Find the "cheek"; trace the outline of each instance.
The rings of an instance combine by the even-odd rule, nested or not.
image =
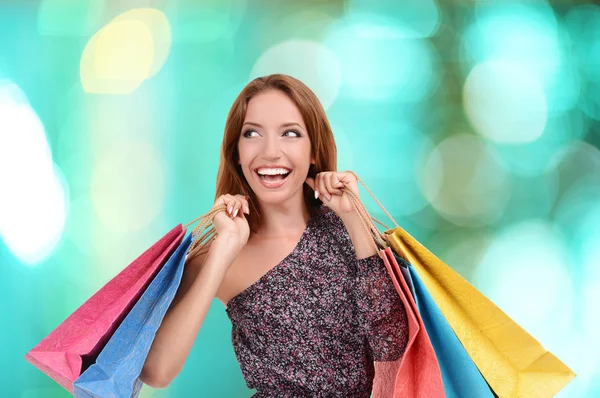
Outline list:
[[[247,162],[251,155],[251,147],[240,142],[237,147],[238,151],[238,155],[241,162],[244,163],[249,163]]]

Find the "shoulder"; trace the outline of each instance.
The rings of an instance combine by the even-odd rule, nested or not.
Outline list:
[[[354,250],[350,236],[342,219],[331,209],[324,205],[322,205],[315,210],[319,212],[318,220],[319,220],[317,228],[322,231],[322,233],[331,239],[334,243],[342,248],[345,253],[352,253]]]

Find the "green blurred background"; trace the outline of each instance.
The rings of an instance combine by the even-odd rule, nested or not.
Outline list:
[[[144,0],[72,0],[10,1],[0,1],[0,211],[1,395],[8,397],[66,397],[70,395],[24,359],[24,355],[112,277],[176,224],[187,222],[206,212],[212,204],[225,117],[237,93],[254,77],[279,72],[299,78],[317,93],[328,113],[338,145],[338,170],[355,170],[400,225],[472,283],[579,375],[560,393],[561,397],[600,397],[600,6],[582,1],[509,1],[357,0],[349,1]],[[253,393],[246,387],[230,342],[231,326],[221,303],[215,300],[185,367],[167,390],[142,389],[142,397],[224,396],[247,397]],[[392,225],[363,187],[360,195],[373,217]]]

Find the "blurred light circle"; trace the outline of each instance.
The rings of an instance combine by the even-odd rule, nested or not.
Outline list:
[[[435,249],[435,255],[449,265],[466,280],[472,283],[474,273],[478,265],[487,252],[489,246],[493,241],[495,237],[494,231],[487,228],[472,228],[468,229],[457,227],[450,229],[435,228],[435,226],[431,228],[433,233],[427,239],[427,245]]]
[[[85,128],[88,133],[84,139],[88,144],[95,155],[101,153],[108,152],[117,143],[138,140],[159,141],[165,133],[161,128],[161,122],[166,112],[165,98],[168,96],[168,92],[163,91],[160,96],[149,93],[145,90],[140,90],[125,96],[95,96],[87,100],[85,106],[81,111],[84,116]]]
[[[83,107],[72,107],[70,114],[66,115],[58,134],[54,141],[54,156],[57,163],[61,165],[71,188],[74,197],[78,197],[84,193],[89,192],[91,174],[93,165],[94,153],[90,134],[84,134],[83,132],[88,131],[91,125],[88,114]]]
[[[500,232],[489,247],[487,252],[476,269],[474,276],[474,286],[479,290],[518,324],[539,340],[547,349],[554,350],[560,346],[573,321],[573,307],[574,303],[572,278],[569,272],[569,259],[563,237],[548,223],[542,220],[529,220],[509,227]]]
[[[597,121],[600,120],[600,85],[592,81],[588,81],[584,87],[582,91],[582,97],[580,100],[579,105],[583,112],[590,118]]]
[[[81,252],[87,255],[95,255],[94,249],[92,231],[93,225],[98,222],[92,204],[91,198],[89,194],[82,194],[71,199],[69,215],[65,227],[65,238],[72,242]]]
[[[319,41],[334,20],[334,17],[317,8],[308,8],[298,12],[291,13],[284,15],[278,20],[276,25],[269,27],[269,33],[263,40],[273,40],[274,37],[285,37],[289,39],[298,39]]]
[[[512,143],[495,143],[494,146],[497,152],[511,172],[517,175],[528,178],[550,173],[554,175],[554,170],[550,169],[548,165],[549,160],[553,158],[557,152],[561,151],[564,147],[574,140],[581,139],[587,132],[589,128],[589,123],[583,112],[577,109],[573,109],[560,115],[555,115],[549,118],[540,137],[534,141],[516,144]]]
[[[581,252],[583,263],[583,279],[584,283],[583,290],[583,308],[581,308],[583,332],[587,346],[588,352],[592,358],[595,358],[596,371],[600,365],[600,343],[597,338],[600,334],[600,317],[591,315],[597,313],[598,308],[600,308],[600,245],[597,244],[600,240],[600,206],[596,206],[593,214],[589,214],[595,223],[592,227],[591,231],[587,235],[587,239],[582,243]]]
[[[333,24],[324,42],[340,59],[343,81],[343,95],[360,100],[398,100],[406,102],[417,102],[429,96],[439,85],[440,60],[432,45],[427,40],[414,38],[407,28],[369,15],[352,15],[347,18]]]
[[[341,80],[341,71],[340,64],[336,56],[324,46],[314,42],[303,40],[289,40],[275,45],[262,54],[255,63],[250,74],[250,79],[276,73],[286,74],[298,79],[308,86],[317,96],[325,109],[333,103],[338,94]]]
[[[332,126],[332,128],[337,149],[337,170],[340,171],[353,170],[354,166],[354,157],[355,149],[352,144],[350,139],[346,133],[342,129]]]
[[[574,43],[574,51],[577,55],[581,70],[586,78],[600,86],[600,6],[596,4],[583,4],[570,7],[565,17],[565,23]],[[600,103],[600,96],[598,100]]]
[[[130,263],[157,241],[157,237],[161,236],[167,231],[174,227],[166,224],[161,216],[152,221],[152,224],[138,230],[117,230],[100,222],[95,222],[90,225],[90,239],[89,244],[94,253],[93,258],[92,270],[94,289],[99,289],[122,270],[124,266]]]
[[[106,7],[105,0],[84,1],[76,2],[69,0],[41,0],[37,12],[37,30],[40,35],[59,36],[86,36],[91,35],[95,32],[102,21]]]
[[[440,11],[435,1],[431,0],[406,0],[402,1],[386,0],[373,1],[369,0],[350,0],[345,3],[345,12],[347,15],[354,14],[367,14],[387,19],[407,27],[407,31],[416,37],[430,37],[435,35],[440,25]]]
[[[512,194],[510,178],[498,156],[493,150],[477,137],[468,135],[456,135],[443,140],[430,154],[418,177],[419,184],[423,194],[442,217],[458,225],[475,227],[492,224],[500,218]]]
[[[521,143],[534,141],[543,133],[548,115],[545,93],[535,75],[515,64],[508,62],[488,61],[475,66],[467,78],[464,87],[464,104],[467,115],[478,133],[492,141],[508,143]]]
[[[586,142],[580,141],[575,141],[566,146],[556,153],[551,159],[548,168],[557,172],[560,194],[554,207],[554,219],[557,225],[561,227],[573,241],[573,247],[579,250],[581,246],[581,241],[595,230],[588,225],[589,220],[595,220],[591,215],[598,206],[600,195],[600,150]]]
[[[143,23],[152,36],[152,46],[153,56],[147,78],[152,77],[161,70],[169,55],[171,47],[172,39],[171,25],[165,14],[159,10],[151,8],[140,8],[127,11],[119,15],[112,20],[113,23],[118,23],[122,21],[137,21]],[[144,29],[140,29],[141,33]]]
[[[378,192],[391,194],[401,192],[393,195],[393,199],[384,200],[385,207],[393,216],[406,216],[416,213],[429,205],[429,201],[423,194],[419,186],[420,173],[426,162],[431,161],[430,155],[435,146],[428,136],[414,126],[401,122],[379,120],[375,125],[370,119],[361,124],[355,125],[354,137],[351,141],[357,154],[354,164],[358,166],[357,170],[365,170],[362,174],[365,181],[375,194]],[[431,175],[429,182],[432,186],[439,186],[441,175]],[[382,172],[379,165],[383,165],[394,172]],[[373,159],[377,159],[377,165],[373,165]]]
[[[163,159],[157,149],[149,143],[144,141],[132,141],[117,143],[111,150],[98,154],[92,177],[91,193],[93,206],[96,213],[101,222],[111,229],[122,232],[138,231],[148,226],[159,214],[164,200],[165,184],[165,168]]]
[[[34,265],[43,261],[54,251],[60,241],[68,211],[69,194],[67,182],[59,168],[53,163],[44,128],[36,113],[30,106],[25,95],[17,85],[8,80],[0,80],[0,184],[4,190],[0,198],[0,234],[7,246],[24,264]]]
[[[136,90],[143,81],[157,73],[162,67],[168,56],[171,43],[171,33],[169,24],[165,16],[161,11],[152,9],[137,9],[128,11],[116,17],[90,39],[83,52],[80,65],[81,82],[85,91],[91,93],[120,94],[126,94]]]
[[[568,33],[558,21],[552,8],[547,2],[494,2],[490,3],[480,2],[475,5],[475,18],[471,25],[466,29],[461,44],[464,60],[464,67],[469,70],[478,64],[489,61],[499,61],[511,63],[531,75],[535,76],[545,93],[549,113],[565,111],[577,105],[580,91],[580,79],[576,70],[576,64],[571,54],[572,43]]]
[[[164,9],[169,20],[172,24],[173,34],[173,41],[178,42],[208,42],[220,39],[233,37],[237,32],[242,20],[246,13],[247,5],[247,0],[204,0],[200,1],[192,0],[180,0],[167,2]]]
[[[561,61],[556,17],[551,7],[543,2],[525,3],[495,2],[493,3],[477,3],[475,9],[475,21],[465,32],[463,45],[469,62],[471,66],[490,60],[500,60],[518,64],[520,68],[528,69],[531,74],[541,77],[542,83],[548,79],[553,78]]]

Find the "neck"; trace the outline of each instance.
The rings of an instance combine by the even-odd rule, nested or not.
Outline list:
[[[297,197],[281,203],[259,203],[261,215],[261,222],[257,229],[254,237],[260,239],[269,239],[283,237],[296,236],[299,231],[304,231],[310,216],[310,211],[304,200],[303,195],[298,195]]]

